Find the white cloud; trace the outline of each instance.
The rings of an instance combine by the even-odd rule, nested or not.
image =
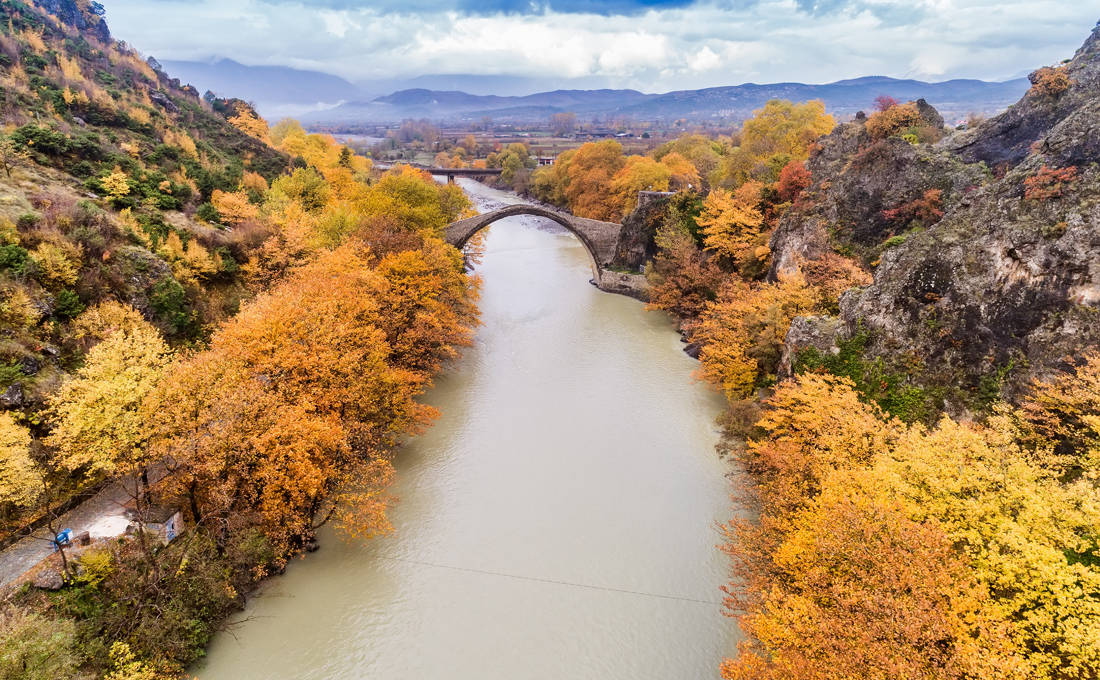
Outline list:
[[[688,65],[692,71],[700,72],[707,71],[717,68],[722,65],[723,59],[708,46],[704,47],[688,59]]]
[[[935,79],[957,77],[1008,78],[1071,55],[1100,15],[1100,0],[907,0],[856,0],[818,1],[815,14],[802,10],[806,0],[718,0],[676,9],[652,10],[633,16],[562,13],[470,15],[454,11],[386,11],[369,7],[320,9],[292,1],[273,4],[259,0],[110,0],[108,19],[114,33],[147,53],[165,59],[190,59],[226,56],[248,64],[279,64],[329,71],[351,79],[404,77],[432,73],[502,74],[564,78],[605,76],[616,85],[654,91],[739,83],[785,81],[824,82],[870,74]]]

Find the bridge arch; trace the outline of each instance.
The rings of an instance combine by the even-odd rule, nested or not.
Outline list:
[[[480,230],[503,218],[520,215],[530,215],[549,219],[559,224],[577,236],[591,256],[598,273],[611,263],[614,259],[621,228],[620,224],[582,218],[562,212],[530,204],[513,204],[490,212],[454,222],[446,228],[445,237],[448,242],[460,249]]]

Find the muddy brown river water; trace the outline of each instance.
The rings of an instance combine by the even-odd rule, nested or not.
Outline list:
[[[475,343],[437,382],[425,399],[443,412],[432,428],[398,452],[394,536],[354,543],[323,532],[320,551],[290,565],[285,575],[270,580],[192,672],[202,680],[405,680],[648,680],[717,678],[720,659],[734,652],[736,624],[721,615],[719,587],[728,576],[715,525],[731,515],[729,468],[714,452],[721,398],[691,376],[696,363],[686,356],[669,320],[632,299],[602,292],[589,284],[591,261],[578,239],[539,218],[512,217],[491,226],[478,272],[483,277],[481,326]],[[483,211],[520,199],[472,182],[461,182]]]

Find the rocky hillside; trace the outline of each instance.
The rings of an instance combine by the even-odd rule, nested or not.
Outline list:
[[[246,229],[225,230],[210,202],[216,190],[233,191],[250,177],[270,179],[286,168],[291,160],[226,119],[251,115],[239,102],[203,101],[195,90],[168,76],[154,60],[146,61],[124,44],[112,39],[98,4],[72,0],[0,0],[0,395],[0,406],[32,410],[79,361],[82,346],[73,319],[83,310],[110,299],[132,305],[177,345],[201,338],[209,326],[234,312],[243,293],[238,273],[262,235]]]
[[[813,182],[805,196],[784,216],[772,240],[773,279],[799,269],[803,263],[830,251],[858,257],[875,273],[872,285],[850,291],[841,298],[839,316],[796,319],[787,338],[787,366],[797,368],[808,347],[817,360],[842,357],[849,370],[904,376],[921,399],[959,414],[983,407],[1001,393],[1011,393],[1031,378],[1073,365],[1084,347],[1100,346],[1100,104],[1100,26],[1067,63],[1031,74],[1032,89],[1007,111],[977,127],[937,140],[885,135],[863,115],[824,138],[808,164]],[[920,104],[920,115],[930,129],[943,125],[933,108]]]

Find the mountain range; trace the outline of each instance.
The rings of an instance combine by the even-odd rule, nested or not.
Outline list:
[[[219,94],[230,93],[253,102],[262,115],[272,119],[292,115],[312,124],[336,124],[391,123],[411,118],[456,123],[476,121],[486,117],[502,123],[525,123],[545,121],[554,113],[573,112],[582,120],[607,120],[619,118],[652,121],[680,120],[734,122],[748,117],[770,99],[823,100],[829,112],[843,118],[871,107],[878,95],[887,95],[903,101],[922,97],[935,106],[950,123],[972,113],[993,114],[1019,99],[1029,86],[1025,77],[1002,82],[961,79],[935,83],[878,76],[870,76],[824,84],[784,83],[739,85],[651,94],[629,89],[574,89],[518,94],[539,84],[537,80],[496,76],[454,75],[421,76],[410,80],[373,81],[356,84],[335,75],[280,66],[248,66],[226,59],[209,62],[164,61],[165,70],[182,81]],[[474,94],[460,89],[433,89],[450,85],[497,94]]]

